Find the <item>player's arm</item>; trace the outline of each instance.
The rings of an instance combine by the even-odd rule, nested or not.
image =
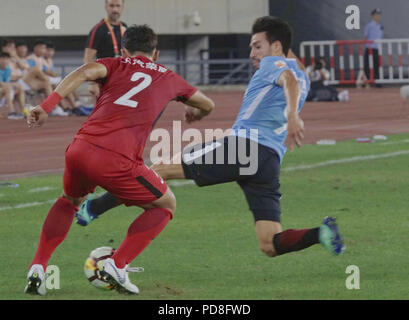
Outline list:
[[[87,48],[85,49],[84,58],[84,63],[90,63],[94,62],[95,58],[97,54],[97,50],[92,48]],[[97,83],[91,83],[88,89],[91,94],[92,95],[96,97],[98,96],[100,91],[99,86]]]
[[[290,49],[288,53],[287,58],[294,59],[296,60],[298,68],[302,70],[302,71],[306,73],[306,69],[304,65],[299,59],[293,52],[291,49]]]
[[[15,60],[15,62],[18,68],[22,70],[26,70],[29,69],[29,66],[25,63],[23,61],[17,54],[15,48],[14,50],[10,50],[10,56],[14,58]]]
[[[93,81],[105,78],[108,72],[106,67],[102,64],[94,62],[82,66],[71,73],[60,83],[52,94],[40,105],[35,107],[30,113],[27,119],[27,122],[30,127],[35,126],[41,126],[47,118],[50,111],[63,99],[69,94],[73,92],[82,84],[87,81]]]
[[[304,137],[304,124],[302,120],[298,114],[298,108],[300,97],[300,89],[299,84],[297,80],[291,71],[285,69],[282,73],[278,79],[277,84],[283,87],[286,100],[287,104],[287,128],[288,130],[287,143],[288,148],[292,151],[295,145],[301,148],[301,142]]]
[[[97,52],[97,50],[92,48],[85,48],[84,57],[84,62],[85,64],[94,62]]]
[[[52,69],[48,69],[48,68],[44,70],[44,73],[49,76],[52,77],[58,77],[58,74],[54,71]]]
[[[215,106],[213,100],[208,97],[200,91],[198,89],[188,100],[182,101],[186,106],[185,119],[189,123],[200,120],[214,110]]]

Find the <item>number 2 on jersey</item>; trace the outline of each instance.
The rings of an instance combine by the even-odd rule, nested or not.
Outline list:
[[[114,104],[116,104],[133,108],[135,108],[138,106],[138,102],[133,100],[131,100],[131,98],[140,92],[145,89],[152,83],[152,79],[150,75],[141,72],[137,72],[132,75],[131,80],[133,82],[143,79],[139,84],[131,89],[115,101]]]

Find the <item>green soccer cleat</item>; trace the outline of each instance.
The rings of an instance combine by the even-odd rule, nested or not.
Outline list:
[[[81,225],[82,226],[86,226],[90,223],[95,219],[99,217],[90,211],[90,203],[91,199],[86,199],[81,205],[78,211],[75,215],[77,219],[77,224]]]
[[[340,255],[345,249],[342,238],[339,231],[334,218],[330,217],[325,217],[319,229],[319,241],[330,251],[336,255]]]

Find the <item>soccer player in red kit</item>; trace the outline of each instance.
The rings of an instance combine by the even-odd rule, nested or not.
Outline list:
[[[84,65],[73,72],[62,81],[56,89],[43,103],[32,110],[27,120],[30,127],[41,126],[48,117],[48,113],[65,97],[86,81],[98,81],[101,86],[101,92],[93,112],[78,132],[66,151],[63,185],[64,193],[54,204],[50,210],[43,226],[38,247],[34,258],[29,268],[25,293],[45,295],[45,271],[50,257],[59,244],[63,242],[71,226],[75,214],[82,201],[99,186],[107,190],[127,206],[138,206],[146,209],[129,227],[126,237],[111,258],[107,259],[102,275],[118,292],[138,294],[140,290],[130,282],[126,271],[127,265],[137,257],[164,228],[172,217],[175,210],[176,201],[172,192],[158,175],[143,163],[142,155],[146,141],[155,123],[170,100],[177,100],[186,104],[186,120],[199,120],[214,108],[214,102],[189,84],[182,78],[165,67],[154,62],[158,57],[156,33],[146,25],[129,27],[123,37],[122,57],[101,59]]]

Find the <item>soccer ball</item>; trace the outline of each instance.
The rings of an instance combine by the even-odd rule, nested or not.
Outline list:
[[[84,270],[85,275],[90,283],[94,286],[101,289],[109,290],[113,289],[111,285],[103,279],[100,272],[102,271],[105,263],[107,259],[111,257],[115,251],[115,249],[108,247],[101,247],[92,251],[89,256],[85,261]]]

